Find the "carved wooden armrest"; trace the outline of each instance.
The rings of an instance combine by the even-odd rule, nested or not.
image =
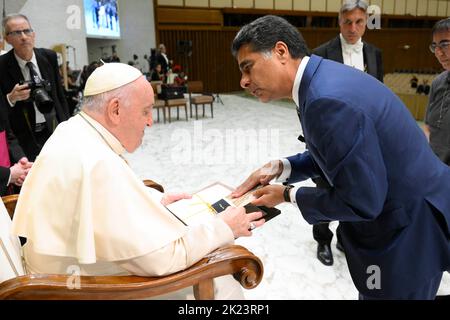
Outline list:
[[[10,195],[2,196],[2,200],[9,214],[12,220],[14,213],[14,212],[19,194],[14,194]]]
[[[263,265],[259,258],[242,246],[232,245],[220,248],[209,254],[188,269],[163,277],[113,276],[77,276],[36,274],[22,276],[8,280],[0,284],[0,299],[138,299],[147,298],[175,291],[190,286],[194,286],[194,293],[197,299],[213,299],[212,279],[223,275],[232,274],[243,287],[248,289],[256,287],[261,281],[263,274]]]
[[[153,188],[163,193],[164,193],[164,189],[163,186],[157,183],[152,180],[148,179],[144,180],[143,181],[145,186]]]

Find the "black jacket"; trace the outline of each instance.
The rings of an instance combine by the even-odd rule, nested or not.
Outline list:
[[[44,114],[49,131],[52,133],[57,123],[67,120],[69,116],[68,108],[61,82],[56,53],[52,50],[40,48],[34,48],[36,58],[42,78],[51,82],[51,90],[50,95],[54,102],[52,106],[45,108],[40,107],[39,111]],[[30,161],[33,161],[40,151],[41,146],[37,145],[34,135],[35,123],[35,110],[32,102],[18,101],[13,108],[6,101],[11,128]],[[5,96],[12,91],[13,87],[23,79],[23,76],[17,61],[14,55],[13,49],[0,57],[0,88]]]
[[[0,132],[6,131],[6,134],[11,165],[19,161],[25,155],[16,138],[12,132],[9,123],[7,113],[7,107],[9,107],[6,100],[2,94],[0,94]],[[7,187],[7,183],[10,175],[10,171],[9,167],[0,166],[0,197],[6,194]]]
[[[383,82],[383,78],[384,74],[381,50],[374,46],[368,43],[363,41],[363,48],[364,64],[366,68],[366,72],[371,75],[378,79],[379,81]],[[321,45],[313,50],[313,53],[326,59],[329,59],[338,62],[343,63],[343,58],[341,42],[340,35]]]

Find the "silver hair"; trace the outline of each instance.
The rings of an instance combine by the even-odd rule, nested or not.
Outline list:
[[[347,12],[351,11],[355,9],[360,9],[365,12],[366,12],[367,15],[368,3],[364,0],[344,0],[344,2],[341,7],[339,13],[339,20],[341,20],[343,14]]]
[[[9,31],[8,29],[7,31],[7,25],[9,21],[17,18],[21,18],[25,19],[28,23],[31,28],[31,24],[27,16],[24,15],[19,13],[13,13],[5,16],[2,21],[3,32],[5,36]]]
[[[130,83],[123,86],[113,90],[91,96],[87,96],[83,97],[82,108],[80,109],[94,112],[101,113],[110,100],[114,98],[118,98],[122,103],[128,106],[129,88],[131,84]]]

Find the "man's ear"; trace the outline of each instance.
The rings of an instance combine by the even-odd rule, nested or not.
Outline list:
[[[284,64],[287,62],[290,55],[288,47],[283,41],[278,41],[275,45],[273,49],[273,51],[275,55],[280,62]]]
[[[114,98],[110,100],[109,101],[106,107],[106,116],[109,121],[114,125],[118,125],[120,122],[121,111],[120,107],[119,100],[118,98]]]

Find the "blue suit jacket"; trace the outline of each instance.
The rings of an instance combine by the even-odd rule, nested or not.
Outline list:
[[[338,220],[342,222],[342,238],[351,275],[358,290],[366,296],[385,298],[401,298],[418,289],[450,266],[450,168],[443,164],[432,152],[424,135],[400,99],[378,80],[357,70],[335,62],[312,55],[306,67],[299,89],[299,115],[308,151],[288,158],[292,166],[291,183],[320,175],[326,178],[332,187],[328,189],[301,187],[296,194],[297,203],[305,219],[311,224],[327,221]],[[381,289],[369,289],[367,283],[373,272],[369,267],[374,265],[380,268]]]

